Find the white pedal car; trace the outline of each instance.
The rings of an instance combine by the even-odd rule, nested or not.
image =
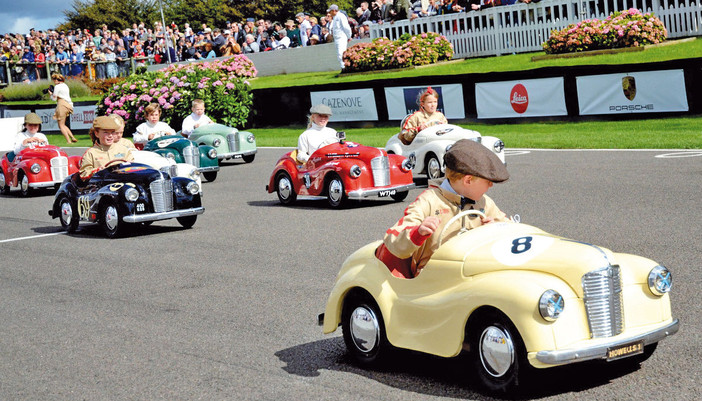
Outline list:
[[[435,179],[441,177],[444,173],[444,156],[447,149],[457,141],[463,139],[474,140],[481,143],[496,154],[504,164],[505,163],[504,148],[504,142],[498,138],[490,136],[482,136],[479,132],[451,124],[442,124],[429,127],[419,132],[410,145],[404,145],[399,139],[397,134],[392,136],[384,147],[388,154],[393,153],[407,157],[415,160],[414,174],[426,174],[429,179]]]
[[[145,164],[157,170],[168,172],[170,176],[174,176],[188,178],[194,180],[202,192],[202,186],[201,175],[195,166],[187,163],[176,163],[175,160],[162,156],[154,152],[139,150],[132,150],[131,153],[134,157],[134,162]]]

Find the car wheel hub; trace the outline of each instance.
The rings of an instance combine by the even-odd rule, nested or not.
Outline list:
[[[4,174],[0,169],[0,189],[5,187],[6,186],[6,182]]]
[[[29,184],[28,179],[26,175],[23,175],[20,185],[21,185],[21,190],[25,192],[29,189]]]
[[[427,174],[429,178],[434,179],[439,178],[441,175],[441,167],[438,160],[435,158],[431,158],[428,163],[427,168]]]
[[[515,355],[514,345],[509,333],[502,329],[494,326],[490,326],[485,329],[482,334],[479,341],[479,354],[482,365],[486,372],[495,377],[501,377],[509,370],[514,361]]]
[[[373,311],[363,307],[357,307],[350,316],[350,328],[351,336],[355,346],[362,352],[369,352],[375,348],[379,341],[379,337],[380,333],[378,321]]]
[[[284,199],[286,199],[290,198],[292,190],[292,186],[290,180],[289,181],[287,177],[283,177],[279,179],[278,185],[278,189],[280,196]]]
[[[343,188],[342,183],[338,180],[334,179],[330,184],[329,189],[329,195],[330,199],[334,202],[339,202],[341,199],[343,195]]]
[[[118,223],[118,214],[116,209],[114,206],[110,206],[106,208],[104,217],[106,226],[109,230],[113,230],[117,227]]]
[[[72,208],[69,202],[66,201],[61,204],[61,218],[66,225],[67,225],[71,222],[73,211],[72,213]]]

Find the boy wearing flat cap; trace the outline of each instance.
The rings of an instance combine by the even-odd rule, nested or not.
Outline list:
[[[481,144],[474,141],[464,139],[457,142],[447,151],[444,158],[446,166],[446,179],[430,183],[430,187],[421,194],[406,209],[404,215],[394,226],[387,230],[379,252],[389,252],[397,259],[405,261],[411,257],[410,271],[402,272],[398,275],[410,278],[416,276],[439,246],[438,238],[447,222],[461,211],[474,209],[485,213],[486,219],[471,216],[466,218],[464,223],[456,221],[446,232],[444,238],[448,239],[456,235],[464,224],[468,230],[494,221],[501,222],[510,221],[507,217],[485,193],[496,182],[503,182],[509,178],[509,174],[500,159],[492,152]]]
[[[117,131],[122,128],[117,120],[111,116],[100,116],[95,119],[92,127],[89,132],[90,136],[93,141],[94,145],[85,152],[82,158],[81,166],[79,172],[82,179],[88,179],[96,172],[112,161],[119,159],[123,159],[127,161],[133,160],[133,157],[128,148],[118,142],[118,136]]]

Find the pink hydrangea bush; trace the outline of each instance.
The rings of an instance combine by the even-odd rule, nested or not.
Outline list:
[[[431,32],[416,35],[404,34],[397,40],[393,42],[387,38],[378,38],[369,43],[359,43],[348,48],[343,56],[344,64],[344,72],[357,72],[406,67],[431,64],[438,61],[449,60],[453,57],[453,46],[444,36]]]
[[[153,102],[158,103],[162,110],[161,120],[167,123],[176,130],[180,129],[183,119],[191,113],[191,101],[197,98],[205,100],[206,114],[215,121],[226,125],[242,127],[246,124],[253,102],[249,83],[246,79],[255,77],[257,72],[252,62],[244,55],[237,55],[225,60],[215,60],[210,62],[172,65],[158,71],[128,77],[123,83],[115,85],[105,93],[99,102],[97,111],[98,115],[117,114],[123,117],[126,123],[125,134],[129,135],[135,132],[136,127],[145,120],[143,113],[146,106]]]
[[[560,31],[554,30],[547,41],[542,44],[546,54],[556,54],[594,50],[641,46],[659,43],[665,40],[667,36],[667,31],[661,20],[650,13],[642,14],[638,9],[633,8],[615,13],[603,20],[593,19],[587,19],[576,24],[572,24]]]

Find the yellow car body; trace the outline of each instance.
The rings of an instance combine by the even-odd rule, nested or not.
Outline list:
[[[652,352],[657,342],[678,330],[678,321],[673,319],[668,291],[658,293],[650,289],[649,278],[658,264],[651,260],[552,235],[530,225],[515,223],[492,223],[457,235],[440,246],[417,277],[410,279],[398,278],[374,255],[380,241],[365,246],[354,253],[345,261],[328,300],[324,315],[319,317],[325,333],[333,333],[342,322],[345,304],[352,293],[370,296],[379,309],[381,326],[390,346],[451,358],[470,346],[466,337],[477,311],[485,311],[506,316],[516,329],[519,339],[512,339],[512,348],[519,349],[522,343],[525,358],[532,367],[542,368],[594,359],[614,359],[643,352],[645,347]],[[544,319],[540,310],[540,299],[547,290],[553,290],[562,297],[560,314],[554,319]],[[504,386],[495,389],[505,390],[514,383]],[[666,283],[670,288],[670,273]]]

